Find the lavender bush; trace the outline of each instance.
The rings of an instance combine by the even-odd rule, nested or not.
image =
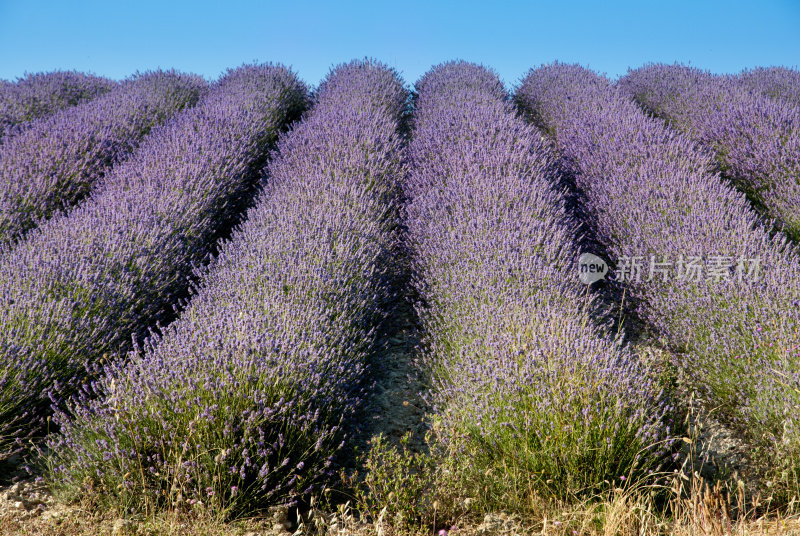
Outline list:
[[[358,102],[357,106],[370,110],[374,108],[384,110],[392,117],[398,117],[405,113],[409,97],[409,93],[405,88],[397,72],[381,63],[373,60],[366,59],[362,61],[354,61],[338,66],[333,73],[324,79],[314,93],[314,97],[318,107],[333,111],[339,108],[351,109]],[[358,99],[356,102],[350,92],[356,93]]]
[[[800,106],[800,72],[797,68],[792,69],[783,67],[761,67],[750,70],[746,70],[739,74],[738,79],[744,86],[753,91]]]
[[[202,272],[202,282],[185,313],[159,337],[154,337],[127,364],[108,368],[106,377],[90,387],[100,398],[75,402],[71,416],[58,414],[62,434],[50,442],[54,455],[51,479],[65,491],[85,491],[88,482],[112,506],[137,509],[203,506],[230,516],[244,515],[277,502],[290,502],[317,489],[331,477],[333,456],[341,446],[345,422],[355,413],[364,391],[368,356],[376,342],[376,327],[385,314],[381,306],[390,298],[398,213],[395,191],[403,170],[400,139],[396,132],[406,93],[395,72],[372,61],[348,63],[333,70],[322,85],[311,113],[278,143],[278,157],[269,164],[268,183],[244,223],[211,266]]]
[[[787,478],[800,450],[796,409],[800,358],[800,289],[797,285],[798,253],[780,234],[772,238],[743,195],[730,188],[714,171],[710,157],[659,119],[649,118],[606,79],[578,66],[555,64],[535,69],[525,78],[516,95],[519,104],[555,139],[596,221],[599,234],[619,267],[627,264],[625,276],[620,278],[639,305],[641,316],[650,322],[668,345],[682,356],[681,364],[689,380],[711,406],[746,434],[758,449],[753,453]],[[659,263],[684,261],[684,273],[691,257],[717,267],[690,277],[671,271],[650,276],[650,266],[664,267]],[[759,261],[759,273],[751,275],[752,263],[740,270],[739,258]],[[636,257],[643,266],[638,275],[630,268]]]
[[[432,392],[440,438],[457,449],[480,480],[469,493],[484,495],[498,494],[524,502],[529,493],[565,498],[652,468],[663,454],[669,432],[663,420],[669,408],[662,392],[635,356],[591,317],[595,308],[576,274],[575,224],[566,213],[554,154],[538,133],[518,118],[495,72],[463,61],[436,66],[419,81],[406,194],[410,200],[407,221],[414,261],[416,285],[426,306],[419,308],[426,336],[425,365],[431,370]],[[487,492],[481,489],[492,480],[499,487]]]
[[[111,358],[130,349],[131,341],[146,336],[148,328],[170,319],[180,298],[186,294],[194,267],[206,261],[220,235],[229,231],[250,200],[258,184],[258,174],[280,129],[303,109],[308,92],[295,75],[281,66],[242,66],[223,77],[197,107],[185,111],[151,133],[133,157],[113,169],[86,202],[68,214],[56,216],[31,233],[0,259],[0,387],[0,450],[5,456],[19,449],[27,437],[40,434],[52,401],[58,403],[84,384],[89,369],[106,355]]]
[[[742,87],[741,83],[730,77],[715,76],[705,71],[678,65],[648,65],[627,74],[618,84],[647,110],[667,120],[694,140],[713,152],[724,176],[730,179],[785,232],[796,240],[800,239],[800,107],[796,104],[770,98]]]
[[[54,71],[56,72],[30,74],[13,82],[0,81],[0,142],[15,127],[41,117],[52,114],[59,110],[91,100],[108,92],[114,88],[116,83],[109,79],[72,71]]]
[[[0,246],[16,241],[26,232],[61,208],[72,206],[89,193],[93,185],[104,177],[114,164],[128,157],[149,130],[184,108],[194,105],[208,85],[202,78],[170,71],[155,71],[132,77],[107,94],[87,103],[63,110],[52,116],[35,121],[25,130],[5,141],[0,152]]]

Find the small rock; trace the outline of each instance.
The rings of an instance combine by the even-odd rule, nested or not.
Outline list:
[[[16,501],[11,504],[10,508],[14,510],[26,510],[24,502],[20,501]]]
[[[135,534],[136,530],[136,526],[133,521],[120,518],[114,521],[112,528],[112,536],[124,536],[131,535]]]
[[[50,521],[55,524],[60,523],[63,519],[63,512],[56,510],[48,510],[43,513],[41,519],[46,522]]]
[[[513,519],[501,514],[486,514],[483,522],[476,530],[476,534],[480,536],[496,536],[501,535],[515,536],[523,534],[522,530]]]
[[[289,520],[289,508],[286,506],[276,506],[269,509],[268,511],[271,515],[273,524],[273,531],[279,532],[279,533],[291,531],[292,524]]]
[[[496,534],[502,531],[504,524],[503,519],[499,516],[495,514],[486,514],[482,524],[477,527],[476,532],[480,535],[485,535]]]
[[[268,512],[271,513],[272,520],[277,524],[284,523],[282,522],[288,521],[289,513],[289,508],[286,506],[277,506],[269,508]]]

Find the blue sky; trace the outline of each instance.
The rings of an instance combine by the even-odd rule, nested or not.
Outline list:
[[[554,60],[577,62],[615,77],[648,61],[684,62],[723,73],[757,65],[797,65],[800,61],[800,0],[729,1],[602,1],[490,2],[415,0],[402,2],[362,1],[203,2],[136,0],[70,1],[0,0],[0,78],[12,79],[24,73],[62,68],[88,71],[120,79],[138,70],[172,67],[214,78],[227,68],[254,61],[277,61],[293,66],[308,83],[317,84],[333,64],[369,55],[396,67],[410,84],[437,62],[458,58],[484,63],[495,68],[508,85],[516,83],[528,68]]]

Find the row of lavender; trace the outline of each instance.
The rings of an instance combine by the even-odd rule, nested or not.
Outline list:
[[[376,346],[376,331],[391,297],[398,242],[398,183],[404,173],[401,140],[396,130],[408,96],[395,72],[369,60],[336,67],[320,87],[311,113],[278,142],[278,154],[268,167],[267,182],[258,202],[210,267],[202,272],[202,281],[186,312],[159,337],[154,337],[127,364],[106,368],[107,376],[86,391],[97,397],[77,401],[69,416],[60,413],[61,435],[50,442],[56,455],[53,477],[60,487],[81,491],[88,481],[110,501],[135,508],[176,507],[200,503],[234,515],[307,494],[331,478],[333,457],[341,447],[348,422],[359,406],[366,384],[369,358]]]
[[[749,89],[772,98],[783,100],[796,105],[800,105],[800,70],[781,67],[762,67],[742,72],[738,77],[740,84]]]
[[[0,451],[4,458],[23,447],[25,438],[42,434],[51,403],[59,403],[80,388],[95,363],[130,349],[131,341],[146,336],[148,329],[174,316],[173,309],[187,292],[194,267],[206,261],[218,238],[229,230],[252,197],[258,183],[259,172],[281,128],[300,113],[307,99],[307,89],[286,68],[268,66],[246,66],[228,73],[208,93],[199,105],[183,112],[148,135],[134,156],[113,168],[85,203],[68,213],[53,217],[0,257]],[[184,76],[152,75],[136,93],[151,91],[162,96],[134,98],[152,103],[174,92],[187,94]],[[188,78],[189,89],[197,86]],[[160,92],[162,86],[174,89]]]
[[[666,120],[713,153],[724,176],[728,178],[792,238],[800,240],[800,101],[794,101],[789,89],[800,91],[800,79],[795,71],[756,71],[744,75],[743,79],[730,76],[715,76],[708,72],[686,66],[657,64],[649,65],[628,73],[618,84],[647,110]],[[777,93],[785,98],[770,98]]]
[[[158,71],[132,77],[102,96],[35,121],[5,140],[0,151],[0,248],[13,242],[58,210],[74,205],[88,194],[96,183],[105,177],[113,165],[130,156],[144,136],[153,128],[184,108],[193,106],[207,89],[207,83],[200,77],[168,71]]]
[[[412,143],[409,149],[411,172],[407,185],[409,238],[413,254],[416,285],[426,306],[419,311],[426,334],[425,369],[432,373],[433,399],[446,442],[464,450],[477,472],[521,493],[563,496],[597,489],[603,482],[653,468],[668,446],[667,401],[640,361],[590,317],[595,308],[576,276],[575,222],[567,215],[555,157],[536,130],[518,118],[496,74],[482,67],[464,63],[447,63],[434,68],[419,81]]]
[[[25,124],[36,119],[50,115],[62,109],[92,100],[112,90],[116,85],[115,81],[72,71],[55,71],[55,72],[31,74],[13,82],[0,80],[0,142],[7,135],[24,127]]]
[[[621,268],[618,273],[639,306],[641,315],[652,324],[670,347],[679,353],[690,382],[713,407],[720,407],[727,419],[739,426],[766,455],[772,468],[779,472],[800,455],[800,422],[796,411],[800,382],[800,289],[797,285],[798,254],[782,235],[771,238],[743,195],[730,188],[713,170],[712,158],[659,120],[650,118],[605,78],[577,66],[555,64],[531,71],[518,90],[517,101],[554,139],[567,160],[598,226],[598,233]],[[697,266],[717,265],[713,273],[704,273],[689,266],[693,263]]]

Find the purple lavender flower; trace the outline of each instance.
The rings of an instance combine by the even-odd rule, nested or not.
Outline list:
[[[290,502],[331,479],[331,461],[343,443],[343,433],[364,395],[368,357],[377,345],[376,327],[384,316],[396,263],[398,218],[397,185],[404,171],[398,127],[407,93],[395,72],[374,61],[359,61],[336,67],[321,86],[313,110],[280,140],[257,203],[211,265],[201,271],[201,283],[185,312],[124,363],[108,368],[106,377],[92,386],[98,398],[73,402],[69,413],[56,414],[62,432],[50,442],[56,457],[52,479],[56,484],[79,487],[88,474],[104,479],[109,502],[167,507],[177,492],[170,486],[177,481],[188,495],[203,496],[211,487],[222,509],[238,516],[277,502]],[[159,476],[133,482],[129,490],[117,484],[141,462],[156,467]],[[93,439],[106,438],[114,457],[106,461]],[[186,458],[195,462],[190,468],[179,464]]]
[[[576,222],[567,214],[555,154],[538,133],[518,117],[496,74],[486,68],[458,61],[436,66],[419,81],[412,142],[409,149],[410,175],[404,192],[409,199],[407,219],[416,285],[426,305],[419,309],[426,335],[424,364],[431,371],[433,387],[431,399],[444,426],[444,440],[459,440],[466,435],[476,451],[487,452],[496,472],[507,466],[522,467],[539,493],[588,488],[629,470],[651,467],[661,454],[650,446],[666,438],[661,422],[667,408],[662,394],[641,363],[591,317],[595,305],[576,275]],[[545,471],[553,486],[535,477]]]
[[[744,87],[772,98],[779,99],[800,106],[800,70],[781,67],[762,67],[744,71],[737,77]]]
[[[180,110],[195,103],[207,86],[203,78],[169,71],[157,71],[135,76],[119,84],[115,89],[89,102],[66,109],[31,123],[28,128],[5,141],[0,152],[0,246],[11,243],[57,211],[74,205],[89,193],[94,184],[101,180],[115,164],[128,157],[151,128],[163,122]]]
[[[796,391],[798,362],[793,353],[800,341],[800,311],[794,306],[800,294],[797,282],[798,252],[782,235],[772,236],[743,195],[737,192],[716,173],[710,156],[660,120],[648,117],[605,78],[579,66],[556,64],[535,69],[525,78],[515,97],[519,103],[553,138],[566,159],[598,227],[597,232],[614,258],[639,256],[676,259],[688,254],[705,260],[716,257],[756,259],[760,264],[760,277],[753,279],[736,277],[734,272],[719,280],[682,278],[629,280],[624,283],[639,306],[639,313],[680,357],[687,377],[706,399],[765,452],[770,465],[776,468],[800,452],[798,436],[786,435],[785,429],[797,430]],[[706,76],[701,73],[680,70],[675,75]]]
[[[52,114],[62,109],[92,100],[112,90],[117,85],[113,80],[72,71],[53,71],[55,72],[30,74],[13,82],[0,81],[0,142],[7,136],[24,128],[26,123]]]
[[[113,168],[87,201],[67,214],[56,215],[0,257],[0,414],[0,451],[6,455],[21,447],[26,437],[41,434],[52,403],[61,404],[71,393],[91,393],[94,385],[85,381],[93,367],[105,357],[110,360],[130,349],[132,339],[140,340],[159,324],[169,321],[186,296],[195,268],[206,262],[218,238],[227,234],[251,200],[258,184],[259,173],[281,128],[305,106],[306,88],[284,67],[246,66],[230,72],[217,83],[199,105],[185,111],[150,134],[133,157]]]
[[[708,72],[679,65],[661,65],[655,64],[631,71],[618,82],[621,88],[649,111],[668,120],[671,124],[713,153],[720,167],[721,172],[749,197],[769,217],[775,219],[778,227],[796,240],[800,240],[800,104],[771,98],[748,89],[735,77],[715,76]]]

